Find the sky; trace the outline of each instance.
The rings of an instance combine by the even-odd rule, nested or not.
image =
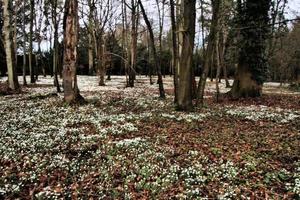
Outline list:
[[[286,12],[288,12],[287,16],[289,17],[296,18],[294,17],[300,14],[300,0],[289,0],[288,7],[288,11]]]
[[[300,16],[300,0],[288,0],[288,6],[286,12],[286,18],[289,19],[293,19],[297,17],[295,16]],[[156,5],[154,0],[150,0],[152,1],[146,1],[144,2],[144,6],[150,19],[153,18],[157,18],[158,14]],[[168,31],[169,27],[170,27],[169,10],[168,6],[166,6],[165,11],[165,16],[166,18],[165,23],[165,27],[164,31]],[[44,41],[42,44],[42,50],[44,51],[48,51],[49,49],[49,43],[48,41]],[[158,23],[157,21],[153,23],[154,27],[154,30],[158,30]],[[196,39],[196,40],[200,41],[197,39]]]

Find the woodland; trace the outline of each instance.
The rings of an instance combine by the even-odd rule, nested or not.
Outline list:
[[[300,3],[296,0],[92,0],[0,0],[0,199],[208,199],[300,199],[300,19],[297,7]]]

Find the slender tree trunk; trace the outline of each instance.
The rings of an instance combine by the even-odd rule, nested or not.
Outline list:
[[[55,87],[56,85],[57,91],[57,92],[61,92],[58,78],[58,59],[59,55],[58,44],[58,27],[56,27],[54,31],[54,47],[53,52],[54,50],[53,55],[53,66],[54,82]]]
[[[89,75],[93,75],[94,67],[94,50],[93,52],[94,46],[93,34],[94,30],[93,22],[94,8],[95,4],[91,1],[93,0],[88,0],[89,8],[90,9],[89,13],[89,17],[88,34],[89,44],[88,53],[89,71]]]
[[[217,31],[215,43],[215,58],[217,70],[216,75],[216,101],[219,102],[220,91],[219,86],[220,75],[221,69],[220,60],[219,43],[219,37],[220,33],[221,32]]]
[[[34,71],[33,62],[33,31],[33,27],[34,13],[34,9],[35,5],[34,0],[30,0],[30,24],[29,41],[29,65],[30,77],[30,81],[31,83],[35,83]]]
[[[179,79],[178,98],[178,102],[177,109],[185,111],[189,111],[193,109],[192,98],[192,74],[193,66],[192,68],[193,53],[195,33],[195,29],[196,7],[195,9],[196,0],[182,0],[180,5],[181,9],[180,15],[179,34],[179,43],[180,47],[179,60]]]
[[[171,17],[172,35],[172,66],[174,73],[174,81],[173,79],[174,85],[174,102],[177,106],[178,100],[178,79],[179,81],[178,73],[178,69],[177,65],[178,61],[178,49],[177,40],[176,27],[175,10],[174,1],[172,0],[170,0],[170,7]]]
[[[137,34],[138,16],[137,8],[138,8],[136,1],[135,3],[135,0],[132,0],[131,3],[132,8],[131,9],[131,55],[131,66],[129,69],[129,87],[134,87],[134,83],[136,74],[135,74],[137,55]]]
[[[122,0],[122,47],[123,57],[127,59],[128,61],[128,53],[127,55],[128,50],[127,39],[128,39],[127,34],[127,13],[126,9],[125,0]],[[126,80],[126,86],[130,85],[129,84],[128,79],[128,62],[123,61],[125,62],[123,62],[124,67],[124,71]]]
[[[26,24],[25,20],[26,16],[26,8],[25,10],[26,5],[26,1],[24,1],[23,4],[22,12],[23,16],[22,15],[23,20],[22,24],[23,40],[23,85],[25,86],[27,85],[26,76],[26,67],[27,63],[26,54],[27,50],[26,52],[26,39],[27,41],[26,32]]]
[[[94,47],[93,49],[93,41],[92,37],[93,37],[89,32],[89,42],[88,55],[89,71],[89,75],[93,75],[94,60],[93,51]]]
[[[200,0],[200,4],[201,16],[201,26],[202,42],[202,55],[204,59],[205,56],[205,39],[204,26],[205,22],[204,13],[204,0]]]
[[[65,20],[64,25],[65,23],[64,32],[64,54],[63,69],[64,91],[64,100],[68,103],[74,103],[79,101],[84,99],[80,94],[77,84],[76,67],[77,69],[77,54],[78,32],[79,23],[78,18],[78,4],[77,0],[66,0],[65,5]]]
[[[225,52],[226,48],[227,34],[224,29],[220,32],[221,36],[221,41],[220,39],[221,44],[219,46],[220,62],[221,67],[223,70],[223,75],[225,80],[226,86],[227,89],[228,87],[229,89],[230,85],[228,78],[228,74],[227,69],[225,62]]]
[[[59,51],[58,47],[59,43],[58,38],[58,30],[57,13],[57,0],[54,0],[54,2],[52,6],[52,16],[54,27],[54,40],[53,57],[53,68],[54,82],[54,86],[56,86],[56,89],[59,94],[61,91],[58,78],[58,63]]]
[[[204,92],[207,78],[210,67],[212,65],[213,55],[215,45],[217,29],[219,20],[218,21],[220,5],[220,0],[214,0],[213,3],[213,11],[212,22],[209,35],[209,39],[207,48],[205,52],[205,59],[204,68],[198,84],[197,100],[196,104],[202,106],[203,106]]]
[[[16,4],[19,4],[19,1],[15,1],[15,5],[14,5],[15,7],[14,8],[13,15],[15,15],[14,18],[14,23],[13,21],[14,26],[13,33],[13,43],[14,53],[15,59],[14,57],[15,62],[16,70],[18,66],[18,61],[17,46],[17,22],[18,24],[17,17],[17,8],[18,8]]]
[[[99,86],[105,86],[105,63],[103,59],[104,59],[104,48],[103,39],[101,35],[99,40],[98,38],[98,72],[100,80],[99,81]]]
[[[151,46],[154,59],[154,60],[156,67],[158,76],[158,80],[159,88],[160,98],[165,98],[165,93],[164,89],[162,76],[160,62],[159,64],[159,59],[157,55],[156,50],[155,44],[153,31],[149,20],[147,16],[144,8],[142,2],[141,4],[141,0],[138,0],[138,2],[140,6],[142,14],[148,29],[150,36],[150,46]]]
[[[41,42],[42,42],[40,38],[39,37],[38,48],[38,52],[40,64],[42,69],[42,73],[45,78],[46,76],[46,70],[45,65],[43,61],[43,57],[41,49]]]
[[[148,57],[148,62],[149,60],[148,65],[148,72],[150,84],[151,85],[155,84],[154,83],[152,77],[152,69],[153,71],[150,61],[150,50],[151,52],[150,47],[150,42],[148,38],[148,35],[147,38],[147,43]]]
[[[40,65],[38,57],[40,55],[36,54],[35,55],[35,68],[36,66],[35,75],[35,79],[37,82],[38,78],[38,77]]]
[[[8,73],[8,84],[10,89],[14,90],[18,90],[19,88],[18,78],[16,72],[14,48],[13,47],[13,32],[11,24],[12,24],[12,0],[5,0],[3,1],[3,5],[4,29],[4,40],[6,56],[7,67]]]
[[[164,24],[165,8],[165,1],[167,0],[162,0],[162,7],[158,6],[160,5],[159,0],[156,0],[156,2],[158,10],[159,26],[159,53],[160,55],[158,56],[159,60],[159,64],[161,67],[162,69],[162,60],[161,56],[162,52],[162,44],[163,28]],[[162,71],[163,76],[165,77],[166,72],[165,71],[165,66]],[[159,83],[159,80],[158,81]]]

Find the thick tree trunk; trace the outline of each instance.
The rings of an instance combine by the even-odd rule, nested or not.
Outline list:
[[[193,53],[195,33],[195,29],[196,7],[195,9],[196,0],[182,0],[180,7],[181,7],[180,12],[179,36],[180,53],[179,54],[179,79],[178,98],[178,102],[177,109],[185,111],[189,111],[193,109],[192,98],[192,74],[193,66],[192,68]]]
[[[15,57],[13,45],[13,40],[12,29],[13,27],[11,26],[12,22],[12,0],[5,0],[3,1],[3,5],[4,29],[4,42],[5,46],[6,58],[8,74],[8,78],[9,88],[13,90],[18,90],[19,88],[18,78],[16,74]]]
[[[262,85],[258,84],[253,78],[253,76],[250,70],[248,69],[250,68],[249,64],[243,63],[245,64],[239,65],[232,88],[232,89],[230,92],[232,98],[236,99],[242,97],[256,97],[261,96],[262,92]]]
[[[75,103],[83,99],[79,93],[79,90],[77,84],[76,67],[77,69],[77,54],[78,32],[79,23],[78,20],[78,4],[77,0],[66,0],[65,5],[65,18],[64,26],[65,24],[64,31],[64,51],[63,70],[64,92],[64,100],[68,103]]]
[[[158,80],[159,88],[160,98],[165,98],[165,93],[164,89],[162,76],[160,63],[159,60],[156,50],[154,38],[154,36],[153,32],[152,27],[149,20],[147,16],[144,8],[142,2],[141,4],[141,0],[138,0],[139,6],[140,4],[142,14],[148,29],[150,36],[150,44],[152,51],[152,55],[153,53],[154,60],[156,67],[158,76]]]
[[[254,28],[248,29],[242,29],[240,33],[243,37],[243,41],[241,41],[241,47],[239,55],[239,62],[232,90],[230,92],[232,98],[253,97],[257,97],[261,96],[262,92],[262,87],[265,76],[265,72],[267,64],[266,53],[266,41],[269,35],[268,36],[269,29],[268,25],[269,21],[269,11],[271,0],[263,0],[259,2],[255,0],[247,0],[240,13],[241,16],[240,23],[241,26],[254,26]]]

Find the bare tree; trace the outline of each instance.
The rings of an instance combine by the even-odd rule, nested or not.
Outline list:
[[[53,52],[53,68],[54,82],[54,86],[56,86],[56,88],[57,92],[61,92],[61,91],[58,78],[58,72],[59,54],[59,27],[61,19],[61,15],[57,14],[60,13],[62,10],[61,6],[60,8],[58,0],[49,0],[49,2],[51,6],[51,15],[54,32],[53,39],[54,39]]]
[[[6,57],[7,66],[8,74],[8,78],[9,88],[13,90],[17,90],[19,89],[19,85],[16,73],[15,58],[15,56],[13,44],[13,26],[11,26],[12,22],[12,0],[4,0],[3,3],[4,28],[4,37]]]
[[[139,6],[140,4],[142,14],[145,22],[147,26],[150,36],[150,46],[151,46],[154,59],[155,65],[157,70],[158,78],[159,90],[160,94],[160,98],[165,98],[165,93],[164,89],[162,76],[160,62],[159,64],[159,59],[157,53],[155,45],[154,36],[153,32],[152,27],[146,13],[142,3],[141,0],[138,0]]]
[[[214,0],[212,1],[213,7],[213,12],[212,21],[210,29],[208,45],[206,50],[205,53],[205,59],[204,68],[201,76],[199,81],[197,95],[197,105],[203,106],[204,91],[208,74],[210,67],[213,63],[213,57],[216,45],[215,45],[217,37],[216,37],[218,29],[220,5],[220,0]]]
[[[159,63],[161,67],[162,65],[161,66],[162,63],[161,57],[162,51],[162,42],[163,30],[165,18],[165,8],[166,0],[161,0],[161,7],[160,5],[160,1],[158,0],[156,0],[156,2],[158,13],[159,29],[159,38],[158,36],[159,42],[159,52],[160,54],[159,59]],[[165,71],[163,74],[165,75]]]
[[[105,28],[108,22],[112,17],[113,13],[112,9],[113,9],[112,1],[110,0],[101,0],[97,2],[99,4],[95,7],[98,9],[95,9],[94,22],[95,30],[94,35],[95,47],[95,51],[97,62],[97,71],[99,78],[99,86],[104,86],[105,84],[105,75],[106,71],[105,67],[104,56],[105,45],[104,40]]]
[[[136,69],[137,55],[137,43],[138,31],[139,17],[139,13],[138,8],[139,8],[137,0],[131,0],[131,5],[129,6],[124,0],[124,2],[126,5],[131,11],[131,37],[130,54],[130,66],[128,69],[128,73],[129,77],[127,85],[129,87],[134,87],[134,83],[136,76],[135,67]]]

